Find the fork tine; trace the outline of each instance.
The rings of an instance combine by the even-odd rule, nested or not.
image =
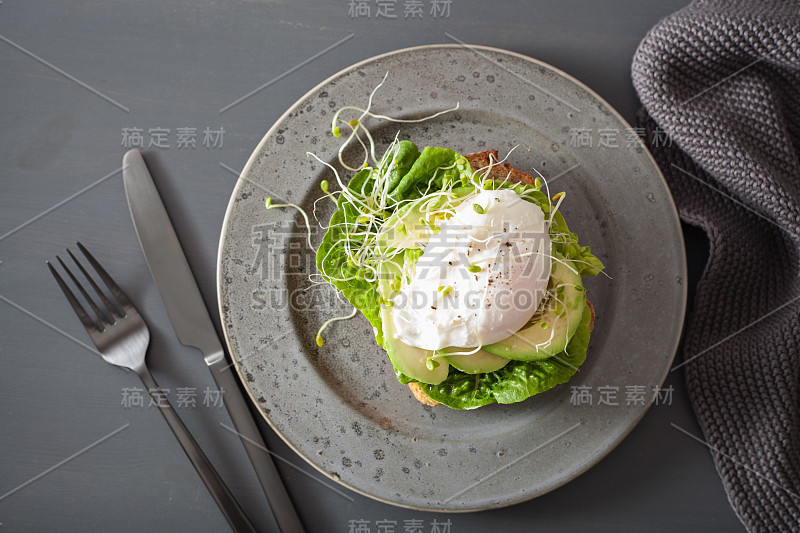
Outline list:
[[[90,334],[94,331],[102,331],[103,329],[96,323],[94,321],[86,311],[65,282],[51,263],[48,260],[46,263],[51,273],[85,328]]]
[[[88,250],[78,241],[77,245],[103,281],[111,293],[122,307],[124,312],[126,313],[128,307],[134,307],[132,303],[127,296]]]
[[[101,310],[91,297],[77,278],[58,255],[56,257],[62,267],[72,280],[75,285],[83,296],[85,300],[90,306],[94,312],[98,322],[100,331],[104,331],[106,323],[110,325],[115,323],[114,317],[109,315],[105,310]]]
[[[94,280],[94,279],[86,270],[83,265],[68,248],[68,253],[83,275],[89,282],[92,287],[101,300],[111,316],[112,322],[114,322],[113,315],[115,314],[121,318],[125,318],[125,313],[124,311],[117,302],[112,303],[106,296]]]

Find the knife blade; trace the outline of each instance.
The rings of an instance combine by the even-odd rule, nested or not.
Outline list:
[[[224,351],[162,200],[139,150],[133,149],[125,154],[123,160],[123,178],[126,195],[134,226],[149,268],[176,334],[182,344],[196,348],[201,352],[219,389],[223,400],[269,502],[278,525],[283,533],[304,532],[301,523],[242,395],[232,372],[226,370],[228,366]]]

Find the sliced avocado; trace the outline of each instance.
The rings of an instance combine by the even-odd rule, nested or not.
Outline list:
[[[397,276],[402,276],[402,270],[400,264],[402,260],[402,256],[396,256],[394,259],[378,264],[378,292],[385,300],[389,300],[395,297],[398,293],[391,286]]]
[[[448,355],[441,358],[457,369],[469,374],[476,374],[489,372],[493,372],[502,368],[511,361],[509,359],[486,351],[482,349],[473,354],[465,355]]]
[[[585,296],[581,278],[570,261],[557,256],[553,261],[553,265],[548,286],[548,299],[543,305],[543,309],[537,311],[527,325],[511,336],[494,344],[483,346],[483,350],[514,360],[530,361],[546,359],[564,350],[580,324],[584,308]]]
[[[433,370],[427,368],[427,361],[434,353],[429,350],[424,350],[404,343],[395,337],[396,330],[391,315],[391,307],[381,306],[381,316],[383,331],[384,345],[390,360],[395,368],[413,380],[433,385],[441,383],[447,376],[449,372],[449,363],[441,358],[436,359],[437,366]]]

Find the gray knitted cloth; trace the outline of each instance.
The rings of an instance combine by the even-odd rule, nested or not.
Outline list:
[[[632,63],[633,82],[644,107],[640,115],[647,143],[667,179],[682,219],[704,229],[710,239],[710,258],[699,283],[686,328],[682,361],[691,401],[732,506],[749,531],[800,531],[800,2],[754,1],[698,1],[660,22],[643,40]]]

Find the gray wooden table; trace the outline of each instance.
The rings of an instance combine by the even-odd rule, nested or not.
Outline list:
[[[660,18],[684,6],[686,1],[481,2],[476,0],[246,1],[223,2],[176,0],[121,2],[3,0],[0,4],[0,156],[2,183],[0,212],[0,531],[222,531],[228,526],[156,409],[137,402],[137,377],[103,362],[80,344],[90,342],[44,265],[80,239],[120,282],[148,319],[153,334],[148,359],[158,382],[171,393],[179,413],[261,531],[277,529],[238,438],[220,425],[231,424],[215,393],[215,386],[199,354],[177,342],[141,254],[127,209],[120,173],[122,155],[129,146],[141,146],[217,326],[215,272],[217,245],[225,209],[239,171],[264,132],[301,95],[328,76],[357,61],[397,48],[458,40],[510,49],[549,62],[585,82],[633,122],[638,103],[629,76],[631,57],[640,39]],[[742,531],[728,503],[705,445],[682,432],[700,436],[679,371],[671,373],[665,386],[675,390],[669,402],[653,407],[629,437],[603,461],[570,484],[530,502],[491,512],[449,515],[396,508],[345,490],[333,491],[260,420],[261,427],[307,531],[407,532],[550,531]],[[693,280],[702,262],[702,239],[689,232]]]

